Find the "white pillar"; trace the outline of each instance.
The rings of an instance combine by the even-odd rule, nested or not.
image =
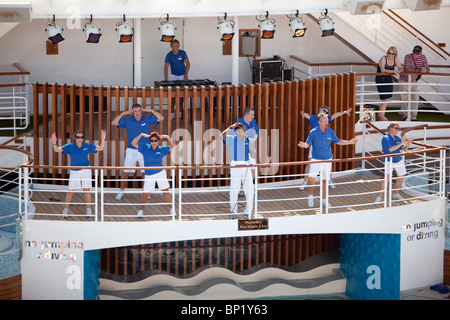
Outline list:
[[[238,85],[239,83],[239,35],[240,37],[239,30],[239,23],[237,15],[233,20],[235,21],[234,30],[235,34],[232,40],[232,85]]]
[[[133,85],[136,87],[142,87],[142,48],[141,25],[141,18],[134,18],[134,28],[133,43],[134,47],[133,68]]]

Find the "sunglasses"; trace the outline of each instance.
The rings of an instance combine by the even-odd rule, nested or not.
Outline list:
[[[159,140],[160,139],[157,140],[151,139],[150,142],[158,142]]]
[[[394,55],[396,54],[392,52],[388,52],[389,55]]]
[[[75,136],[76,139],[84,139],[84,136]]]
[[[399,130],[401,128],[397,127],[394,127],[395,130]]]

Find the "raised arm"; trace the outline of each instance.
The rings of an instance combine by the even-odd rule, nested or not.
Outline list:
[[[141,134],[134,138],[135,139],[131,142],[132,146],[133,146],[137,149],[139,148],[138,144],[138,140],[139,141],[141,137],[146,137],[146,138],[150,137],[150,134],[140,133]]]
[[[307,113],[303,111],[301,111],[301,113],[302,117],[303,117],[309,120],[310,119],[310,115]]]
[[[166,135],[162,135],[160,136],[161,140],[163,138],[167,139],[168,143],[169,141],[170,147],[170,151],[172,151],[176,146],[175,142],[173,140],[170,136]]]
[[[356,144],[357,142],[357,138],[353,138],[350,140],[346,140],[340,139],[339,142],[336,143],[339,145],[343,145]]]
[[[56,134],[57,133],[53,132],[51,137],[52,141],[52,147],[54,152],[61,152],[63,151],[61,147],[58,147],[56,143],[57,143],[57,139]]]
[[[331,119],[333,120],[345,114],[350,115],[351,113],[352,108],[347,109],[346,111],[338,112],[332,115]]]
[[[119,124],[120,119],[124,116],[129,115],[131,115],[133,111],[132,110],[129,110],[125,111],[116,116],[112,121],[111,124],[112,125],[117,127]]]
[[[156,111],[153,109],[141,109],[142,112],[145,112],[153,114],[157,119],[158,123],[164,120],[164,116],[160,113]]]
[[[102,130],[101,133],[100,145],[96,148],[96,151],[103,151],[104,149],[104,143],[106,139],[106,131],[104,130]]]

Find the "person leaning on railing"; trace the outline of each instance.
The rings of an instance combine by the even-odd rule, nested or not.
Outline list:
[[[378,116],[381,121],[389,121],[385,116],[384,110],[385,111],[389,100],[392,96],[393,88],[393,80],[391,75],[378,75],[375,77],[375,81],[377,84],[377,88],[382,102],[380,105],[379,110],[383,112],[380,112]],[[377,69],[377,73],[390,73],[398,77],[400,76],[398,72],[402,72],[403,67],[398,58],[398,52],[396,47],[392,46],[387,50],[387,54],[381,58],[378,64]]]
[[[400,94],[402,101],[408,101],[409,97],[408,93],[409,89],[408,76],[411,80],[411,110],[410,120],[415,121],[417,117],[418,104],[419,98],[419,87],[416,83],[421,77],[421,75],[414,75],[400,74],[400,90],[402,93]],[[416,45],[413,49],[412,53],[405,56],[404,61],[404,72],[416,72],[427,73],[430,71],[428,62],[426,56],[422,54],[422,46]],[[404,102],[401,105],[401,109],[404,111],[399,113],[403,116],[404,121],[409,118],[409,113],[405,111],[409,109],[408,108],[408,103]]]
[[[399,154],[403,151],[405,151],[408,149],[412,142],[410,139],[405,136],[401,138],[396,135],[400,129],[400,125],[396,122],[391,122],[388,127],[388,132],[383,137],[381,142],[384,155],[385,154]],[[404,156],[392,156],[392,161],[388,161],[390,158],[383,158],[383,161],[387,161],[387,175],[389,181],[389,177],[392,173],[393,169],[395,169],[398,178],[395,184],[394,190],[392,190],[392,197],[397,200],[401,200],[405,199],[400,195],[400,189],[403,183],[404,178],[407,172],[405,167]],[[384,186],[385,182],[383,180],[381,183],[381,189],[378,197],[376,198],[375,203],[381,202],[384,192]]]
[[[96,153],[99,151],[103,151],[106,138],[106,132],[102,129],[101,134],[100,145],[98,146],[90,143],[84,142],[84,136],[82,131],[76,131],[74,135],[75,142],[69,143],[61,147],[57,147],[57,141],[56,132],[52,133],[52,144],[54,152],[61,152],[70,156],[72,167],[86,167],[90,166],[89,159],[89,153]],[[68,210],[74,191],[81,188],[83,189],[86,203],[86,214],[89,218],[93,216],[90,206],[91,202],[91,196],[89,192],[92,185],[92,173],[90,169],[76,169],[72,168],[70,171],[68,191],[66,195],[65,204],[62,214],[64,218],[68,218]]]

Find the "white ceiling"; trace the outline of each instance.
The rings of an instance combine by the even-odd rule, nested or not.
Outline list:
[[[53,15],[58,19],[65,18],[84,18],[92,14],[97,19],[122,17],[124,13],[127,18],[162,18],[167,14],[171,17],[192,17],[223,16],[226,11],[228,16],[263,15],[268,11],[269,15],[292,14],[297,10],[301,13],[309,13],[322,12],[326,7],[330,12],[337,11],[346,11],[352,2],[357,2],[370,4],[381,1],[347,0],[63,0],[32,0],[28,1],[20,0],[0,0],[0,7],[11,4],[31,5],[31,19],[47,19]],[[391,9],[408,8],[408,3],[420,1],[426,2],[426,0],[384,0],[383,9]],[[442,0],[441,6],[450,6],[450,0]]]

